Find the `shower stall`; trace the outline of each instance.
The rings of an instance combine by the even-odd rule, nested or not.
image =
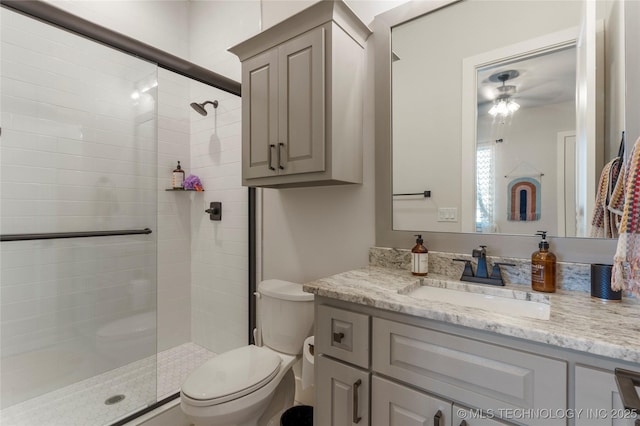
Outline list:
[[[0,85],[0,421],[1,425],[100,425],[123,424],[137,413],[176,397],[180,382],[190,370],[216,353],[190,341],[177,346],[159,341],[158,265],[158,216],[170,203],[164,198],[169,176],[160,175],[179,147],[163,152],[157,141],[168,119],[161,114],[163,84],[188,90],[193,79],[208,83],[209,76],[196,66],[183,68],[179,76],[153,60],[149,61],[104,44],[112,44],[73,33],[2,6]],[[179,194],[166,197],[190,197],[174,203],[187,206],[170,214],[200,220],[204,213],[194,213],[204,201],[199,194]],[[240,89],[222,78],[223,91],[239,94]],[[192,113],[187,96],[182,104],[181,117]],[[247,279],[246,295],[254,283]]]

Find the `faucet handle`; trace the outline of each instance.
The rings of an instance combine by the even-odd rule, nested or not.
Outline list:
[[[457,259],[451,259],[454,261],[464,262],[465,263],[463,272],[462,277],[474,277],[474,275],[470,260],[464,259],[459,259],[455,258]]]
[[[500,265],[501,266],[516,266],[515,264],[509,263],[499,262],[495,262],[493,265],[491,276],[490,278],[493,279],[497,279],[503,282]]]

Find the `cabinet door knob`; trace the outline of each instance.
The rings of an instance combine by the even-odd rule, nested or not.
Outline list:
[[[459,426],[466,426],[468,425],[466,421],[467,420],[462,420]]]
[[[276,148],[275,144],[271,144],[269,145],[268,158],[268,168],[271,170],[276,170],[272,165],[272,150]]]
[[[434,416],[434,426],[440,426],[441,422],[442,414],[441,410],[438,410]]]
[[[361,418],[358,414],[359,398],[359,387],[360,387],[362,383],[361,379],[358,379],[353,385],[353,415],[352,422],[356,424],[361,420]]]
[[[336,343],[341,343],[342,339],[345,337],[344,333],[340,332],[334,332],[333,335],[333,341],[338,342]]]
[[[285,168],[282,164],[281,159],[281,152],[282,148],[286,145],[283,143],[279,143],[278,146],[277,157],[277,161],[279,169],[283,170]]]

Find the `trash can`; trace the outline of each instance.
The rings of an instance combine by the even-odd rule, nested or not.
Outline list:
[[[299,405],[290,408],[285,411],[281,417],[280,426],[313,426],[313,407],[306,405]]]

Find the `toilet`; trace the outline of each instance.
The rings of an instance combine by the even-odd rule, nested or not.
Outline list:
[[[250,345],[231,350],[213,358],[194,370],[183,383],[181,390],[181,409],[195,426],[267,426],[272,417],[292,406],[295,392],[295,382],[292,366],[302,355],[304,339],[313,333],[313,295],[302,291],[302,285],[280,280],[265,280],[258,285],[257,298],[258,336],[262,336],[262,346]]]

